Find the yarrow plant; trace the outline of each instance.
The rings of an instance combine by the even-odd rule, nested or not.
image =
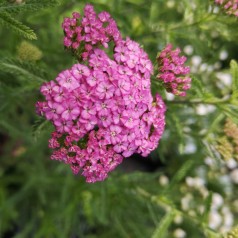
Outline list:
[[[174,50],[172,50],[173,46],[170,44],[168,44],[157,57],[158,66],[158,70],[159,72],[157,76],[158,80],[162,81],[167,91],[174,94],[174,95],[181,96],[186,96],[186,90],[188,90],[191,86],[191,78],[186,75],[190,73],[190,69],[188,66],[184,66],[185,60],[186,62],[186,57],[184,56],[179,56],[179,55],[181,51],[178,47]]]
[[[221,5],[225,12],[230,15],[236,15],[234,16],[238,17],[238,0],[215,0],[215,3]]]
[[[79,13],[73,13],[73,18],[65,18],[62,26],[65,33],[64,43],[65,47],[71,50],[77,55],[81,62],[74,65],[69,69],[62,71],[55,79],[42,85],[41,92],[45,96],[45,101],[36,103],[37,113],[53,123],[55,129],[49,142],[49,147],[53,149],[52,159],[61,161],[71,166],[72,171],[76,174],[80,173],[85,176],[87,182],[103,181],[107,176],[109,172],[113,170],[121,163],[123,159],[137,153],[145,157],[156,148],[164,130],[165,124],[165,105],[159,93],[153,99],[150,89],[150,78],[153,72],[152,64],[145,52],[140,48],[139,44],[129,39],[123,40],[115,22],[106,11],[97,15],[91,5],[86,5],[83,18]],[[103,49],[108,47],[109,42],[114,42],[113,59],[109,58]]]

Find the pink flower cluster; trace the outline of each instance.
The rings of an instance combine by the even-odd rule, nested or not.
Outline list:
[[[157,76],[157,79],[162,80],[167,91],[173,93],[174,95],[181,96],[186,96],[186,92],[185,91],[189,89],[191,86],[191,78],[187,76],[186,75],[190,73],[190,69],[188,66],[184,66],[185,60],[186,62],[186,57],[184,56],[179,56],[181,50],[178,48],[174,50],[172,50],[172,45],[168,44],[163,50],[157,58],[158,66],[158,70],[159,72]]]
[[[232,15],[236,15],[234,16],[238,17],[238,0],[215,0],[215,3],[221,5],[227,14]]]
[[[165,105],[158,93],[153,100],[150,90],[150,77],[153,71],[151,62],[145,52],[140,48],[139,44],[129,39],[123,40],[115,35],[111,39],[115,45],[112,59],[101,49],[96,46],[89,48],[85,48],[88,60],[74,65],[69,69],[63,71],[53,80],[42,85],[41,92],[45,96],[45,101],[37,103],[37,112],[53,123],[55,129],[49,142],[49,147],[54,149],[51,159],[62,161],[71,166],[72,171],[76,174],[81,172],[88,182],[102,181],[107,177],[108,173],[121,163],[124,157],[128,157],[135,153],[146,156],[156,148],[164,130],[165,124]],[[88,38],[82,40],[90,39],[92,46],[94,37],[103,44],[109,42],[102,37],[97,38],[95,21],[85,21],[90,32]],[[84,19],[96,18],[91,5],[86,5]],[[99,13],[98,20],[111,19],[109,13]],[[74,22],[76,12],[72,19],[67,18],[65,22]],[[68,27],[66,23],[65,32]]]
[[[106,12],[102,12],[97,15],[94,10],[93,6],[88,4],[84,10],[84,15],[80,21],[81,15],[75,12],[72,14],[73,18],[65,18],[62,27],[65,33],[64,42],[65,47],[74,51],[80,50],[81,57],[86,60],[92,49],[101,45],[107,48],[110,41],[118,42],[122,40],[121,35],[118,29],[115,21],[111,18],[110,14]]]

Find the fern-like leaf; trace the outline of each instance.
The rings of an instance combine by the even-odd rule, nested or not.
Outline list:
[[[212,194],[211,191],[205,201],[205,207],[204,212],[202,216],[202,220],[204,224],[207,224],[208,222],[209,214],[211,209],[212,203]]]
[[[23,24],[14,18],[9,14],[6,12],[0,12],[0,24],[1,22],[4,26],[5,25],[13,30],[17,33],[28,39],[33,40],[33,39],[37,39],[37,37],[33,30],[27,26]]]
[[[179,118],[173,113],[171,113],[171,125],[175,126],[174,127],[175,132],[179,142],[178,144],[179,146],[178,148],[180,153],[183,154],[184,150],[185,143],[185,139],[183,131],[183,126],[179,120]]]
[[[52,7],[58,5],[59,5],[60,2],[57,0],[40,0],[42,1],[36,0],[32,0],[24,3],[19,4],[13,3],[4,3],[0,4],[0,12],[16,13],[24,11],[37,11],[48,7]]]
[[[221,105],[223,104],[218,104],[218,108],[221,109],[221,110],[226,116],[230,118],[237,124],[238,124],[238,105],[231,104],[227,104]]]
[[[17,76],[21,75],[24,76],[24,79],[28,79],[32,81],[34,81],[34,80],[39,83],[45,82],[46,81],[44,72],[35,65],[31,63],[27,62],[23,62],[19,60],[13,59],[2,59],[4,60],[0,60],[0,70],[7,73],[13,74]]]
[[[232,94],[232,98],[237,98],[238,86],[238,65],[236,61],[234,60],[232,60],[230,64],[231,71],[232,77],[232,89],[233,93]]]
[[[202,84],[201,80],[200,80],[197,78],[193,76],[192,79],[192,87],[189,93],[192,93],[190,94],[195,95],[199,97],[199,98],[203,98],[205,92],[204,88],[205,89],[204,85]]]
[[[45,129],[50,127],[50,125],[49,121],[45,120],[43,117],[39,117],[35,122],[32,128],[32,135],[35,141],[37,141],[37,140]]]
[[[190,159],[186,161],[176,173],[173,177],[169,185],[165,190],[165,193],[172,190],[172,189],[175,185],[179,184],[180,181],[184,179],[184,178],[196,163],[196,160],[192,159]]]
[[[173,220],[176,214],[174,210],[172,210],[168,212],[162,219],[156,228],[151,238],[162,238],[166,237],[167,232],[169,227]]]

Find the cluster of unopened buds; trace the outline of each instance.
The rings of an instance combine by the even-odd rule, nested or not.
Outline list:
[[[238,227],[235,227],[225,235],[224,238],[237,238],[238,236]]]
[[[191,86],[191,78],[187,76],[190,72],[190,68],[188,66],[184,66],[185,60],[186,62],[186,57],[184,56],[179,56],[181,50],[178,48],[174,50],[172,50],[172,45],[168,44],[157,57],[158,68],[158,72],[157,79],[163,82],[164,85],[167,91],[174,94],[174,95],[181,96],[186,96],[186,90],[188,90]]]
[[[225,12],[230,15],[236,15],[234,16],[238,17],[238,0],[215,0],[215,3],[221,5]]]
[[[37,103],[37,113],[53,123],[55,129],[49,142],[49,147],[54,149],[51,159],[62,161],[71,166],[72,171],[76,174],[80,172],[85,177],[87,182],[103,181],[110,172],[126,158],[136,153],[146,156],[156,148],[164,130],[165,124],[165,104],[158,93],[153,99],[150,89],[150,79],[153,69],[152,64],[145,52],[140,48],[139,44],[129,39],[123,40],[115,22],[106,11],[97,15],[91,5],[86,5],[83,18],[77,13],[73,13],[73,17],[65,19],[62,25],[65,33],[64,44],[66,48],[73,49],[78,55],[81,50],[82,62],[74,65],[69,69],[62,71],[55,79],[42,85],[41,92],[45,96],[45,101]],[[102,48],[107,47],[110,41],[114,43],[113,60],[108,56]]]

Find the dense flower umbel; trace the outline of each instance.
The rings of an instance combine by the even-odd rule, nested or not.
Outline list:
[[[119,33],[114,35],[111,39],[115,45],[112,59],[101,49],[97,48],[93,41],[108,44],[108,40],[95,36],[91,31],[99,20],[111,19],[109,13],[101,13],[96,16],[91,5],[86,5],[85,10],[85,16],[82,22],[86,21],[90,40],[82,39],[81,43],[89,42],[94,47],[85,48],[88,60],[82,62],[86,65],[78,63],[60,73],[56,79],[42,85],[41,92],[45,97],[46,101],[37,103],[37,112],[53,123],[55,127],[52,137],[49,141],[49,147],[54,149],[52,159],[59,160],[71,165],[72,170],[76,174],[81,171],[87,182],[92,182],[104,180],[109,172],[122,162],[122,159],[136,153],[146,156],[156,148],[164,130],[165,122],[165,105],[158,93],[153,100],[150,90],[150,77],[152,73],[152,65],[146,53],[140,48],[139,44],[127,38],[126,40],[119,39]],[[73,21],[78,14],[74,13],[73,19],[67,18],[64,23]],[[107,24],[117,32],[115,22]],[[70,47],[78,48],[71,43]]]
[[[233,15],[238,16],[238,0],[215,0],[215,3],[221,5],[226,13],[230,15]]]
[[[191,79],[186,75],[190,73],[190,69],[188,66],[184,66],[185,60],[186,62],[186,57],[184,56],[179,56],[180,51],[181,52],[179,48],[172,50],[172,45],[168,44],[159,55],[157,58],[158,66],[158,72],[157,79],[162,80],[167,91],[179,96],[186,96],[186,92],[185,91],[189,89],[191,85]]]
[[[79,50],[85,53],[81,54],[83,59],[86,59],[93,48],[97,48],[101,45],[107,48],[110,41],[118,42],[122,40],[121,35],[118,29],[115,21],[111,18],[110,14],[106,12],[102,12],[97,15],[94,10],[92,5],[87,4],[84,10],[84,16],[81,18],[80,14],[76,12],[72,13],[73,18],[65,18],[62,27],[65,33],[64,44],[66,48],[71,49],[75,52]]]

